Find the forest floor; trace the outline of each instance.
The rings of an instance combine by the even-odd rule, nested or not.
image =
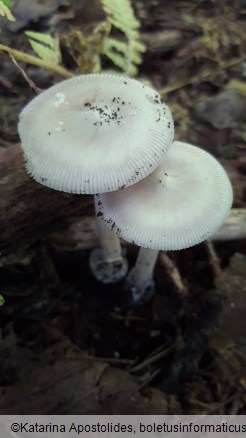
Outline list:
[[[91,250],[98,242],[92,231],[94,222],[91,197],[82,196],[78,207],[78,196],[58,194],[41,187],[26,175],[20,151],[17,131],[18,113],[35,94],[35,89],[45,89],[63,78],[49,71],[22,63],[16,64],[8,55],[0,53],[0,203],[2,214],[0,229],[0,293],[6,301],[0,310],[0,412],[22,414],[244,414],[246,407],[246,324],[246,250],[245,239],[204,243],[179,252],[160,253],[155,272],[157,293],[151,302],[139,307],[129,307],[122,284],[102,287],[89,272],[88,259]],[[137,78],[148,81],[158,90],[173,112],[177,139],[199,145],[217,157],[227,170],[233,184],[235,208],[245,208],[246,200],[246,5],[245,1],[188,1],[136,0],[134,4],[136,14],[141,22],[142,38],[147,47]],[[17,21],[10,23],[1,18],[0,43],[33,54],[24,33],[26,29],[64,35],[76,29],[88,34],[105,16],[98,1],[47,0],[44,5],[41,1],[18,0],[12,9]],[[78,73],[66,47],[62,46],[63,64],[66,69]],[[128,245],[127,255],[131,267],[136,257],[138,248]],[[102,58],[102,69],[115,68],[108,60]]]

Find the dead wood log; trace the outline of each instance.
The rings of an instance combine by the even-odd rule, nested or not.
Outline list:
[[[221,228],[211,239],[215,241],[220,241],[237,240],[246,238],[246,208],[237,209],[232,209],[230,215]]]
[[[84,217],[69,218],[67,222],[63,224],[64,229],[62,233],[51,233],[48,238],[56,247],[66,251],[77,250],[86,250],[94,248],[99,245],[95,217],[93,216],[88,217],[84,216]],[[223,241],[245,239],[246,237],[246,209],[232,209],[228,218],[219,231],[212,236],[211,241]]]
[[[0,253],[5,254],[20,245],[20,242],[30,243],[34,242],[44,235],[48,229],[50,230],[63,218],[70,215],[77,214],[82,215],[85,207],[92,203],[92,197],[84,195],[75,195],[51,190],[35,182],[26,172],[21,149],[19,145],[11,145],[10,147],[0,150],[0,212],[1,217],[0,224]]]

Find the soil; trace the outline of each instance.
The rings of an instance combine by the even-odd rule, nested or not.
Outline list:
[[[0,413],[8,414],[246,414],[246,376],[245,372],[246,336],[245,322],[246,314],[246,243],[244,239],[204,243],[180,252],[160,253],[155,271],[156,293],[151,301],[141,306],[131,306],[122,283],[108,286],[99,284],[90,273],[88,261],[91,248],[98,244],[88,229],[94,221],[92,197],[61,194],[40,186],[26,174],[17,132],[18,113],[35,94],[35,89],[44,89],[61,80],[60,76],[49,71],[19,62],[19,69],[6,54],[0,53],[0,204],[2,208],[0,247],[0,292],[6,302],[0,309]],[[201,145],[223,163],[232,181],[234,193],[234,208],[246,208],[246,149],[245,144],[246,110],[246,6],[244,1],[188,1],[135,0],[134,5],[136,14],[141,23],[142,38],[147,47],[137,78],[150,82],[158,90],[173,112],[177,139]],[[44,5],[39,1],[16,0],[12,9],[17,21],[10,23],[1,18],[1,44],[33,54],[24,33],[28,28],[39,32],[58,32],[63,36],[78,27],[86,35],[105,17],[98,1],[48,0]],[[79,72],[66,47],[62,45],[63,67],[74,73]],[[133,265],[137,255],[137,248],[129,244],[127,251],[129,266]],[[116,68],[102,57],[102,69]]]

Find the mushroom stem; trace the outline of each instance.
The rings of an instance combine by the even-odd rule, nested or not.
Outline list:
[[[154,293],[154,282],[153,277],[154,267],[156,263],[159,251],[144,248],[140,248],[135,266],[131,270],[128,275],[125,281],[125,288],[130,291],[131,291],[133,303],[142,304],[145,302],[150,300]]]
[[[122,256],[122,251],[121,247],[120,240],[104,223],[98,216],[97,219],[97,229],[101,246],[101,248],[94,249],[91,253],[89,261],[91,270],[95,278],[102,283],[107,284],[117,283],[124,278],[127,272],[128,268],[128,263],[125,257]],[[98,214],[97,203],[95,197],[95,209],[96,215]]]
[[[121,247],[120,240],[105,224],[100,218],[97,218],[96,222],[97,226],[97,229],[102,250],[103,254],[104,261],[108,263],[118,262],[116,261],[122,260],[122,252]]]

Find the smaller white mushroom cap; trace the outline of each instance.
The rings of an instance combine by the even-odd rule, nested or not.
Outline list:
[[[138,183],[121,191],[97,195],[97,200],[99,211],[98,216],[118,235],[124,239],[142,247],[161,250],[178,250],[195,245],[209,238],[221,227],[231,208],[233,195],[231,184],[225,171],[218,161],[204,150],[192,145],[176,141],[169,150],[162,164],[151,174]]]
[[[126,187],[139,181],[155,169],[163,159],[166,152],[172,143],[174,135],[173,121],[169,108],[162,102],[159,94],[151,88],[136,80],[120,76],[104,74],[88,74],[66,80],[50,88],[32,100],[20,113],[19,130],[22,146],[27,162],[27,169],[36,181],[51,188],[67,192],[92,194],[111,191]]]

